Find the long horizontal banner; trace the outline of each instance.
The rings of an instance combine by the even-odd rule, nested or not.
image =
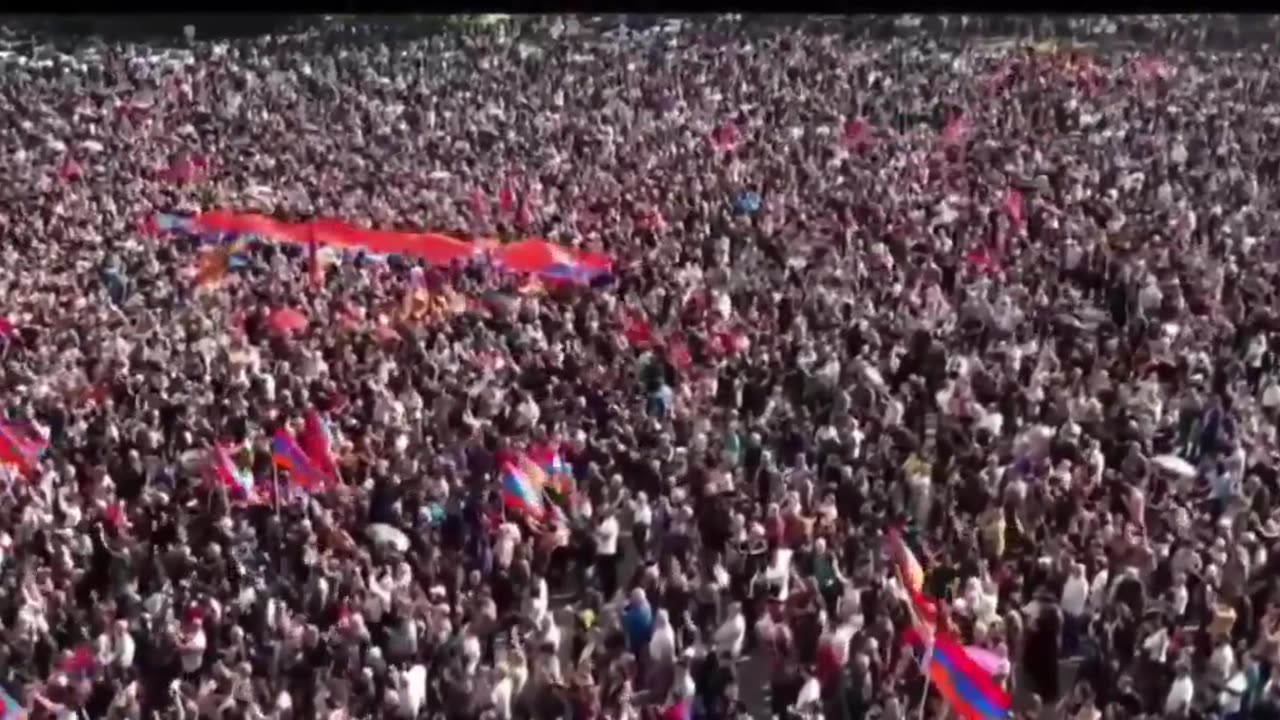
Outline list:
[[[350,250],[362,250],[379,255],[394,254],[418,258],[434,265],[446,265],[488,253],[494,262],[509,271],[535,274],[554,279],[582,282],[611,271],[613,261],[606,255],[555,244],[541,239],[532,239],[506,244],[486,240],[471,242],[435,233],[415,233],[364,229],[335,219],[320,219],[305,223],[288,223],[258,214],[214,210],[191,217],[187,226],[194,232],[221,233],[256,236],[265,240],[287,242],[306,245],[312,243]],[[171,222],[157,221],[159,227],[172,226]]]

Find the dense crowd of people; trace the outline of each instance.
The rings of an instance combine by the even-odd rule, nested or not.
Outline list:
[[[943,717],[903,636],[912,615],[883,537],[899,528],[925,565],[926,588],[966,643],[993,656],[1020,718],[1280,717],[1277,426],[1280,416],[1276,299],[1280,94],[1267,48],[1073,47],[925,31],[875,41],[824,22],[672,21],[637,29],[599,19],[529,18],[463,34],[375,42],[334,31],[165,47],[85,42],[66,52],[22,44],[0,51],[0,320],[0,400],[8,420],[33,422],[49,441],[36,472],[0,471],[0,687],[30,718],[540,718]],[[201,287],[194,272],[211,239],[157,229],[153,217],[218,209],[506,240],[535,237],[611,255],[613,272],[586,287],[534,282],[483,262],[427,268],[409,258],[346,253],[316,281],[305,251],[251,239],[222,284]],[[557,448],[577,481],[560,528],[505,510],[497,482],[504,462],[533,446]],[[329,420],[341,479],[330,488],[285,493],[271,461],[270,437],[316,408]],[[244,502],[209,480],[208,451],[233,446],[271,498]],[[265,319],[283,307],[305,316],[305,329],[282,336]],[[467,301],[402,312],[422,291]]]

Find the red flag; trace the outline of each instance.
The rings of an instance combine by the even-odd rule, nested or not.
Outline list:
[[[67,156],[64,161],[59,171],[59,177],[65,182],[69,182],[81,179],[83,175],[83,170],[79,163],[74,160],[71,156]]]
[[[0,463],[16,466],[25,476],[33,476],[37,471],[41,455],[48,446],[48,441],[40,435],[38,431],[28,423],[0,421]]]
[[[640,313],[630,312],[623,318],[623,336],[633,348],[646,348],[654,341],[653,329]]]
[[[1011,188],[1006,191],[1004,198],[1004,208],[1011,221],[1016,225],[1021,226],[1025,223],[1024,217],[1025,201],[1023,194],[1016,189]]]
[[[273,312],[268,316],[267,323],[271,331],[278,335],[288,335],[300,332],[306,328],[309,323],[307,316],[294,308],[282,308]]]
[[[304,414],[304,426],[298,437],[299,443],[303,450],[312,461],[327,477],[331,482],[336,481],[338,476],[338,470],[332,453],[330,433],[327,426],[316,409],[312,408]]]
[[[60,671],[69,675],[91,674],[97,665],[91,645],[85,644],[72,651],[68,651],[59,665]]]
[[[972,264],[978,269],[984,272],[994,273],[999,271],[999,265],[990,255],[985,249],[978,248],[966,254],[966,261]]]

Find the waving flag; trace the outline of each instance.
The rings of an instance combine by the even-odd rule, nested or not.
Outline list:
[[[332,451],[332,436],[328,425],[316,409],[312,408],[304,416],[304,427],[298,439],[300,445],[308,457],[330,482],[336,482],[338,478],[338,469]]]
[[[575,491],[575,484],[572,465],[565,461],[557,449],[550,445],[546,445],[530,450],[529,457],[538,467],[545,477],[544,491],[556,502],[566,503],[571,501]]]
[[[272,458],[275,465],[288,471],[292,482],[299,487],[308,490],[321,489],[325,483],[325,475],[306,454],[287,430],[281,429],[274,434],[272,444]]]
[[[573,476],[573,470],[571,465],[565,461],[558,451],[554,451],[544,467],[544,469],[554,484],[559,479],[567,478],[571,480]]]
[[[905,640],[917,648],[924,648],[924,670],[933,686],[962,720],[1004,720],[1011,715],[1011,700],[1007,691],[985,670],[976,663],[957,640],[948,634],[936,630],[929,638],[916,626],[907,629]]]
[[[545,490],[548,484],[548,479],[543,467],[526,456],[519,458],[518,462],[520,470],[529,481],[534,489],[541,493]]]
[[[227,448],[219,444],[215,446],[213,454],[213,468],[214,476],[222,486],[227,488],[235,499],[247,501],[258,501],[255,491],[253,473],[240,467],[236,464]]]
[[[914,595],[921,592],[924,584],[924,570],[917,558],[903,538],[900,530],[892,528],[887,535],[887,543],[890,556],[899,570],[903,582],[908,591]]]
[[[194,280],[195,287],[218,287],[224,282],[233,265],[234,256],[244,247],[243,241],[237,240],[205,252],[201,258],[196,268]]]
[[[95,671],[97,664],[92,646],[84,644],[71,651],[68,651],[59,664],[59,670],[67,675],[78,679],[91,674]]]
[[[547,512],[542,496],[542,490],[528,474],[521,468],[509,463],[504,467],[502,479],[502,496],[504,505],[518,511],[535,520],[541,520]]]
[[[33,474],[38,466],[41,454],[47,449],[48,442],[35,427],[27,423],[8,421],[0,421],[0,464],[6,464],[18,467],[21,472],[28,475]]]
[[[0,720],[20,720],[24,715],[24,708],[16,699],[0,687]]]

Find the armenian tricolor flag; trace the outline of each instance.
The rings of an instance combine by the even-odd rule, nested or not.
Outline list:
[[[524,468],[508,463],[504,468],[502,478],[502,496],[504,505],[518,511],[535,520],[541,520],[547,512],[546,506],[543,500],[541,487],[526,473]]]
[[[253,476],[251,472],[238,466],[233,459],[229,450],[221,445],[216,445],[213,452],[213,474],[220,484],[228,489],[236,500],[253,501],[258,499],[255,490]]]
[[[572,466],[565,461],[557,449],[550,445],[545,445],[531,450],[529,454],[530,459],[540,468],[546,479],[545,490],[558,502],[567,502],[571,501],[575,491],[575,483]]]
[[[195,287],[216,287],[222,284],[230,270],[237,265],[234,257],[246,244],[241,240],[235,240],[206,252],[201,258],[196,268],[194,280]]]
[[[16,466],[25,474],[33,474],[38,466],[41,454],[47,449],[48,442],[31,423],[8,421],[0,421],[0,463]]]
[[[887,539],[888,549],[891,558],[897,566],[906,589],[914,596],[922,591],[925,577],[923,568],[915,555],[905,541],[900,530],[893,528],[888,531]]]
[[[299,487],[306,490],[317,490],[325,485],[325,475],[306,454],[287,430],[280,429],[275,432],[272,441],[272,458],[275,465],[288,471],[292,482]]]
[[[960,642],[946,633],[935,631],[926,639],[927,631],[916,626],[907,629],[906,640],[918,648],[924,648],[924,669],[931,684],[948,703],[962,720],[1004,720],[1011,715],[1011,700],[1007,691],[997,683],[993,677],[970,657]]]

